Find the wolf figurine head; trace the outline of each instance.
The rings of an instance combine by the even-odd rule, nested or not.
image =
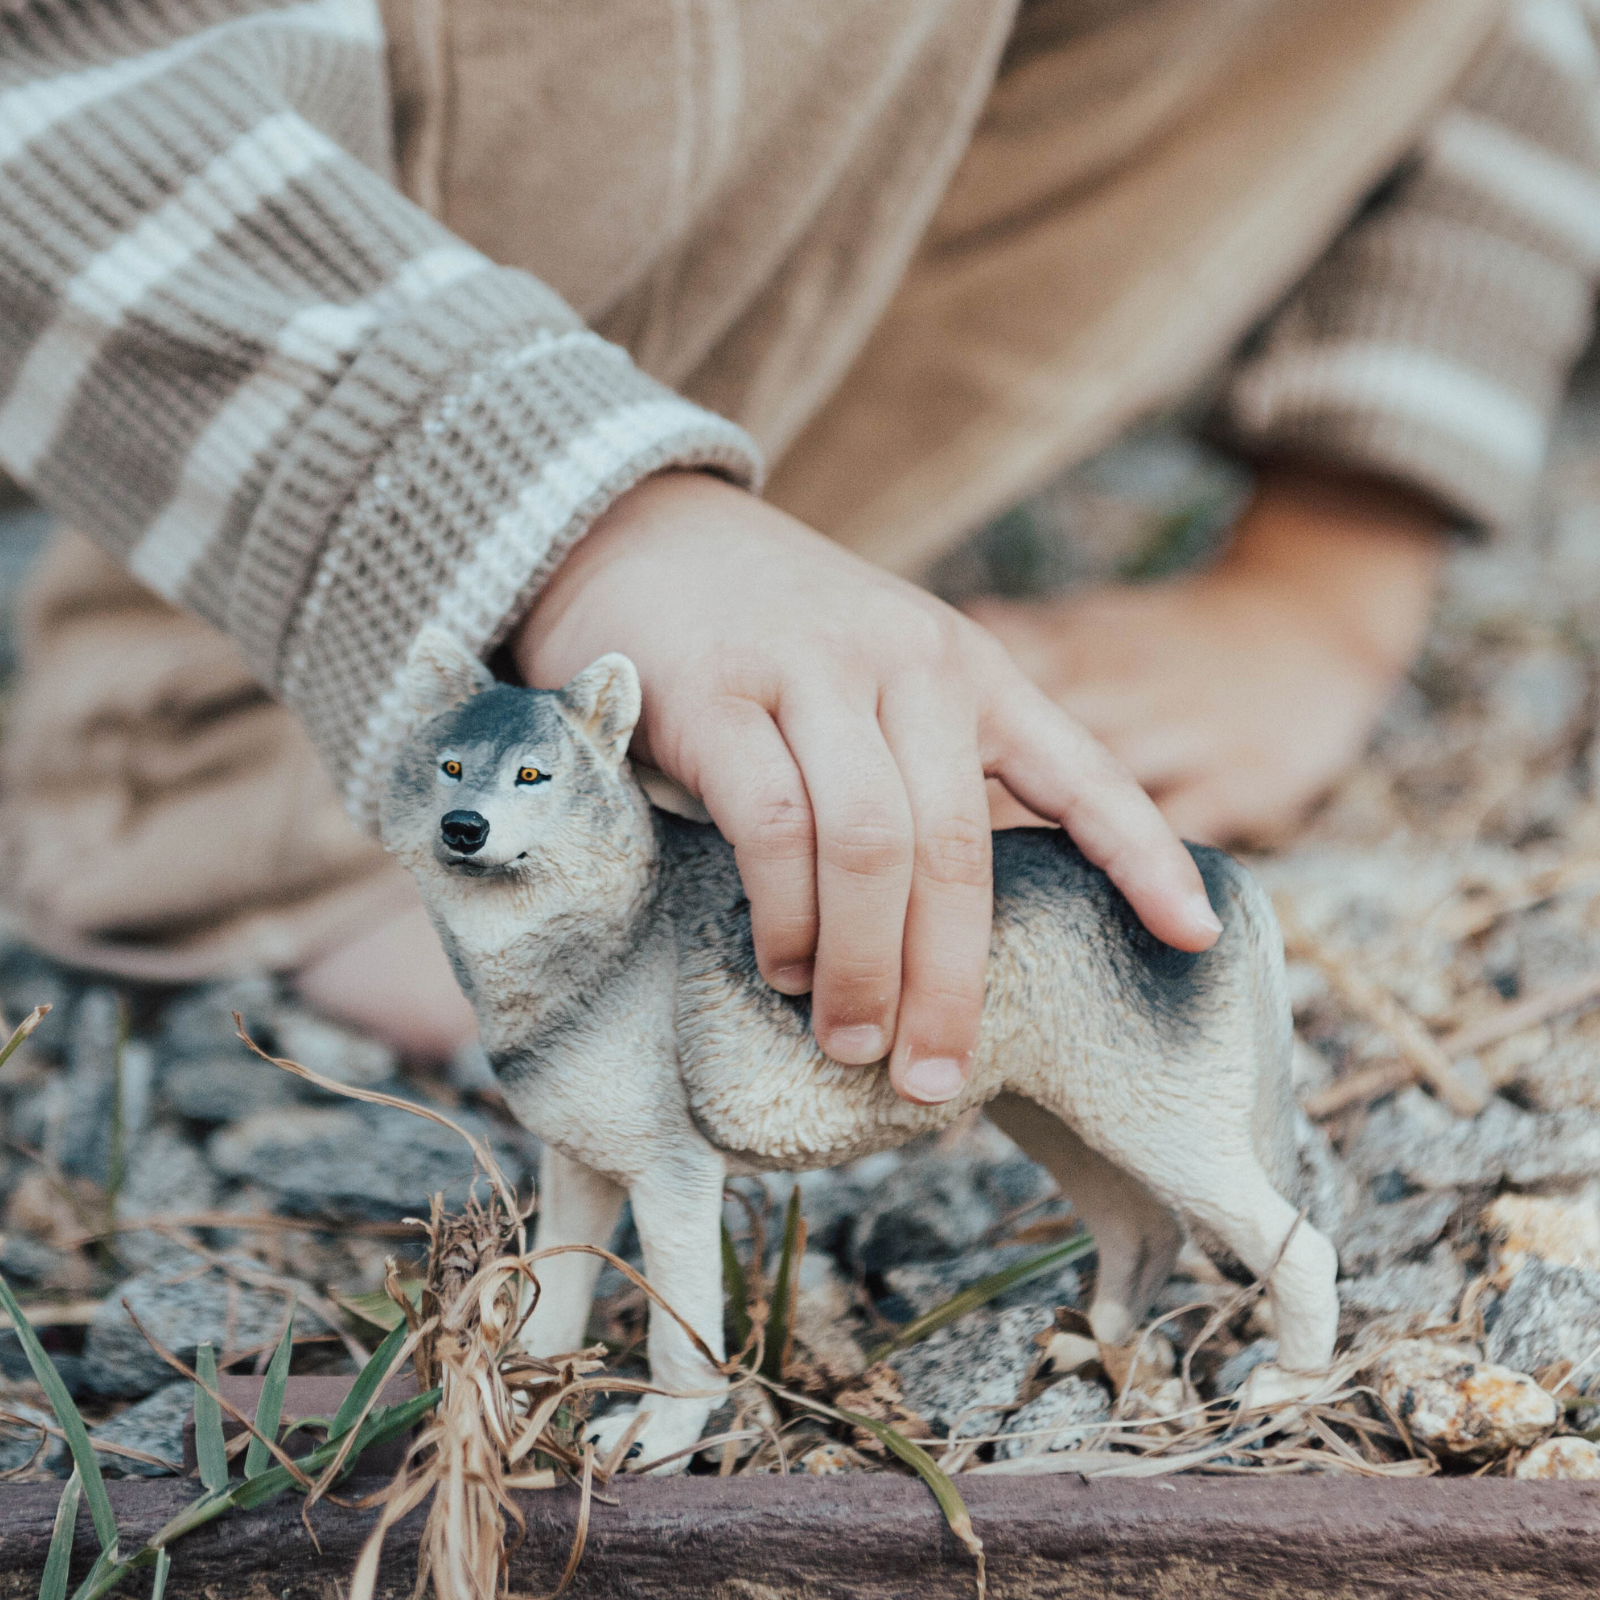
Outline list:
[[[631,661],[619,654],[605,655],[557,692],[497,684],[483,665],[444,630],[431,626],[420,633],[409,655],[402,685],[413,715],[410,734],[396,761],[381,817],[384,843],[422,880],[429,898],[469,884],[479,892],[496,884],[518,901],[585,898],[602,919],[606,890],[616,890],[615,869],[647,867],[652,841],[646,801],[625,756],[640,709],[640,682]]]

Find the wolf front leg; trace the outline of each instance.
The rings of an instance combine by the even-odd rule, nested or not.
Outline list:
[[[547,1145],[542,1150],[539,1179],[539,1209],[535,1238],[536,1250],[569,1245],[608,1246],[614,1233],[626,1191],[611,1179],[576,1162]],[[542,1259],[534,1268],[539,1284],[538,1302],[524,1327],[522,1343],[529,1354],[544,1357],[565,1354],[582,1347],[601,1261],[599,1256],[575,1251]]]
[[[724,1167],[709,1145],[678,1152],[636,1180],[629,1192],[649,1282],[712,1353],[709,1361],[679,1321],[653,1302],[649,1314],[651,1382],[668,1393],[646,1396],[637,1409],[646,1416],[634,1458],[643,1462],[685,1449],[696,1441],[729,1384],[718,1365],[724,1359],[722,1274],[720,1233]],[[632,1409],[604,1417],[593,1434],[604,1452],[617,1442],[633,1419]],[[679,1473],[688,1466],[689,1457],[683,1455],[660,1470]]]

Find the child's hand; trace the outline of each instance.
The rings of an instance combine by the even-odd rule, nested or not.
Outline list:
[[[1085,853],[1104,867],[1154,934],[1185,950],[1207,949],[1220,931],[1195,868],[1142,790],[1083,730],[1026,680],[988,633],[923,592],[868,565],[755,498],[701,473],[663,473],[620,499],[575,548],[511,641],[514,660],[530,684],[558,685],[609,649],[629,654],[641,673],[645,710],[632,749],[697,794],[734,848],[751,904],[757,959],[768,982],[789,995],[812,991],[815,1035],[834,1059],[860,1065],[891,1055],[890,1080],[907,1099],[931,1103],[953,1098],[967,1073],[981,1010],[991,917],[989,774],[1036,813],[1062,822]]]
[[[1267,471],[1224,560],[1200,575],[1145,586],[1101,589],[1038,604],[983,602],[971,613],[999,636],[1023,670],[1103,742],[1154,796],[1169,822],[1182,836],[1214,842],[1265,840],[1289,826],[1359,754],[1388,698],[1423,641],[1442,544],[1439,516],[1395,492],[1279,471]]]

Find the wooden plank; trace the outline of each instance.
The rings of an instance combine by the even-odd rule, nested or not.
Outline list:
[[[989,1553],[990,1594],[1001,1600],[1354,1600],[1573,1600],[1594,1593],[1594,1551],[1600,1535],[1600,1484],[1449,1480],[1384,1482],[1311,1476],[1158,1480],[964,1479],[962,1488]],[[589,1547],[571,1593],[574,1600],[825,1600],[942,1600],[974,1594],[971,1560],[949,1534],[926,1492],[912,1479],[848,1477],[634,1480],[616,1485],[618,1506],[596,1504]],[[168,1594],[177,1600],[325,1600],[347,1577],[373,1516],[323,1504],[314,1514],[320,1555],[299,1520],[301,1500],[287,1496],[269,1508],[224,1518],[175,1546]],[[0,1596],[36,1594],[59,1485],[0,1485]],[[513,1591],[547,1589],[565,1558],[576,1512],[577,1494],[566,1490],[522,1496],[529,1533],[512,1566]],[[127,1481],[109,1486],[128,1544],[151,1531],[194,1496],[192,1483]],[[420,1511],[392,1534],[379,1591],[400,1600],[412,1582]],[[86,1571],[94,1551],[86,1517],[80,1523],[73,1581]]]

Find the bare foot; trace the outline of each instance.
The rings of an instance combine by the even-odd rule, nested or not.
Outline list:
[[[408,1061],[427,1063],[447,1061],[477,1033],[474,1017],[424,910],[418,905],[311,963],[293,981],[298,994],[319,1011],[386,1042]]]
[[[1176,831],[1200,842],[1262,841],[1282,832],[1360,755],[1373,726],[1423,641],[1441,549],[1441,517],[1406,497],[1374,487],[1268,471],[1227,555],[1211,570],[1157,584],[1097,589],[1042,602],[980,601],[970,613],[997,635],[1026,673],[1103,742],[1150,792]]]

